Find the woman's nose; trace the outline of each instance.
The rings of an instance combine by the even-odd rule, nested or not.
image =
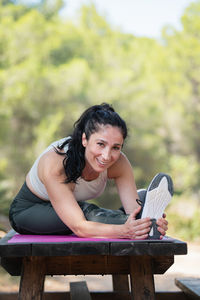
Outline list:
[[[111,156],[110,151],[109,149],[104,149],[104,151],[102,153],[102,158],[106,161],[110,160],[110,154]]]

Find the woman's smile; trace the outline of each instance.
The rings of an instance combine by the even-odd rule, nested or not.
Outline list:
[[[99,164],[104,167],[104,166],[108,165],[109,161],[108,162],[104,162],[102,161],[98,158],[96,159]]]
[[[85,172],[89,166],[95,171],[99,173],[103,171],[108,168],[117,161],[120,155],[123,142],[123,137],[121,132],[119,128],[109,125],[101,125],[98,131],[90,135],[88,141],[84,133],[82,139],[82,143],[85,148],[85,153],[86,165]]]

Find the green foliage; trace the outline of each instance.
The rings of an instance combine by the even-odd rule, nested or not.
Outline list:
[[[111,103],[127,122],[129,129],[129,137],[125,144],[124,150],[132,163],[138,188],[146,187],[152,176],[161,171],[170,173],[174,180],[175,194],[179,196],[179,201],[187,196],[199,204],[200,186],[200,141],[199,137],[200,123],[200,18],[200,0],[196,1],[188,7],[182,17],[182,29],[178,31],[171,27],[163,28],[162,41],[146,38],[139,38],[112,28],[104,17],[99,14],[94,5],[82,7],[76,21],[64,20],[59,17],[59,11],[63,5],[63,1],[41,0],[34,4],[28,1],[6,1],[0,0],[0,144],[1,148],[0,161],[0,211],[7,213],[10,201],[25,179],[25,175],[36,157],[50,142],[67,135],[71,133],[73,124],[83,110],[90,105],[105,102]],[[183,232],[187,238],[194,239],[197,235],[197,229],[199,214],[197,206],[197,213],[185,219],[176,212],[176,218],[170,210],[169,217],[176,231]],[[112,184],[105,195],[96,201],[103,206],[116,208],[120,205],[116,190]]]
[[[9,205],[11,202],[11,193],[9,192],[10,186],[10,185],[4,174],[6,169],[7,163],[6,159],[0,159],[0,214],[4,214],[7,215],[8,213]]]
[[[183,217],[177,214],[178,213],[169,214],[168,216],[168,220],[170,224],[169,231],[168,230],[167,234],[176,238],[188,241],[194,241],[199,242],[200,240],[200,209],[198,209],[193,215],[192,217],[186,218],[188,217]]]

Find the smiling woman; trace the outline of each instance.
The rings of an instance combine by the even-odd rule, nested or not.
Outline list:
[[[87,109],[75,123],[72,135],[53,143],[41,153],[26,176],[26,180],[10,207],[10,223],[16,231],[23,234],[67,234],[74,233],[81,237],[117,238],[143,239],[148,237],[152,224],[148,211],[153,199],[151,195],[155,198],[158,204],[165,199],[169,200],[173,192],[171,178],[165,174],[160,174],[154,178],[148,190],[137,191],[131,165],[126,157],[121,151],[127,134],[126,122],[118,115],[109,104],[95,105]],[[116,184],[123,208],[116,210],[101,208],[93,204],[87,203],[86,200],[94,199],[103,193],[108,179],[113,179]],[[157,227],[161,237],[166,233],[168,223],[161,212],[157,221]],[[141,201],[145,207],[146,217],[141,219],[142,209],[140,205]]]
[[[88,141],[84,132],[82,139],[82,143],[85,148],[85,159],[87,170],[85,167],[84,173],[88,173],[92,172],[97,174],[103,170],[108,168],[119,159],[120,153],[123,143],[123,137],[121,132],[119,128],[109,125],[101,125],[98,132],[93,133]]]

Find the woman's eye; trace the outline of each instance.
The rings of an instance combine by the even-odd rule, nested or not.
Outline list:
[[[98,144],[101,148],[102,146],[103,148],[104,144],[99,142]]]

